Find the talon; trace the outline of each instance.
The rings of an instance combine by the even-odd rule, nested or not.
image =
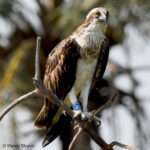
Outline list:
[[[62,113],[66,116],[68,116],[66,112],[65,111],[64,109]]]
[[[96,116],[93,115],[93,120],[98,127],[99,125],[100,127],[101,123],[100,119]]]
[[[84,112],[80,111],[74,111],[75,115],[74,113],[74,118],[80,117],[81,120],[84,121],[88,119],[88,118]]]
[[[81,116],[82,111],[74,111],[74,115],[73,118],[78,118],[76,117]]]
[[[101,125],[101,121],[99,120],[100,121],[96,122],[96,125],[99,126]]]
[[[101,121],[100,121],[99,117],[96,116],[89,112],[83,112],[84,116],[85,114],[85,119],[87,119],[93,121],[98,125],[96,126],[100,126],[101,125]]]
[[[86,116],[82,111],[81,116],[81,120],[86,120]]]
[[[81,117],[79,118],[83,121],[90,120],[96,123],[97,126],[100,126],[101,124],[101,122],[99,118],[91,113],[87,112],[82,112],[81,110],[79,111],[74,111],[74,118]]]

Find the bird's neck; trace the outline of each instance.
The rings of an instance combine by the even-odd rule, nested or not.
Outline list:
[[[80,46],[82,50],[86,53],[87,57],[88,55],[91,56],[98,56],[101,46],[102,43],[105,37],[105,28],[100,27],[99,24],[93,25],[92,24],[90,25],[89,26],[85,28],[81,28],[80,32],[77,32],[77,35],[75,31],[74,34],[70,37],[73,37],[77,42]]]

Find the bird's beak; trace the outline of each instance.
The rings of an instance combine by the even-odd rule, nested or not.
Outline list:
[[[109,14],[108,11],[106,13],[102,13],[100,17],[99,16],[99,21],[102,22],[108,23]]]

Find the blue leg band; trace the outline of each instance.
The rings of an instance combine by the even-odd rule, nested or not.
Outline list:
[[[82,108],[79,102],[74,102],[76,103],[72,104],[74,110],[77,111],[81,110],[82,112]]]

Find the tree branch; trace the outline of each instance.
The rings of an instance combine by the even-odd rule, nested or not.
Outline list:
[[[39,80],[40,80],[40,57],[39,59],[40,55],[40,49],[41,41],[41,37],[38,36],[37,39],[36,50],[35,63],[35,74],[34,79]]]
[[[82,133],[83,130],[80,126],[77,132],[73,138],[69,146],[68,150],[72,150],[72,148],[78,136]]]
[[[117,93],[115,93],[107,102],[102,105],[92,114],[97,115],[102,111],[102,110],[110,106],[117,96]]]
[[[5,110],[1,113],[0,118],[0,122],[6,114],[13,108],[17,105],[22,102],[28,98],[32,96],[35,96],[37,93],[36,94],[37,90],[34,90],[22,96],[15,100],[9,105],[5,108]]]
[[[39,59],[39,55],[41,39],[39,36],[37,39],[36,51],[35,68],[35,75],[33,79],[33,84],[34,84],[36,88],[32,91],[26,94],[15,100],[4,110],[0,116],[0,120],[13,108],[18,104],[25,100],[26,99],[34,95],[38,96],[47,97],[49,101],[50,101],[60,107],[70,116],[75,119],[75,120],[80,127],[79,130],[73,139],[74,140],[70,143],[74,143],[74,142],[78,136],[82,131],[86,131],[95,142],[104,150],[113,150],[113,146],[115,145],[119,146],[123,148],[127,148],[130,150],[131,150],[129,146],[121,144],[117,142],[112,142],[111,144],[107,144],[102,138],[98,136],[94,129],[92,127],[92,122],[95,121],[95,122],[97,121],[97,117],[94,115],[96,115],[110,104],[116,96],[114,96],[107,102],[96,110],[93,114],[93,119],[87,118],[88,121],[84,122],[86,121],[81,120],[81,117],[78,117],[74,118],[74,113],[67,105],[63,103],[63,101],[59,98],[50,90],[46,88],[40,78],[40,70]],[[72,147],[72,145],[69,146]],[[136,149],[131,149],[134,150]]]
[[[117,146],[118,146],[122,148],[124,148],[130,150],[137,150],[131,146],[119,143],[120,142],[114,141],[110,144],[110,147],[114,148],[112,147]]]
[[[113,95],[106,103],[101,106],[95,111],[94,110],[93,115],[97,116],[101,111],[110,105],[111,105],[111,104],[116,97],[117,95],[117,93]],[[68,150],[71,150],[75,142],[78,137],[84,130],[79,126],[78,127],[78,131],[73,138],[69,146]],[[102,142],[104,141],[100,141],[98,142]]]

